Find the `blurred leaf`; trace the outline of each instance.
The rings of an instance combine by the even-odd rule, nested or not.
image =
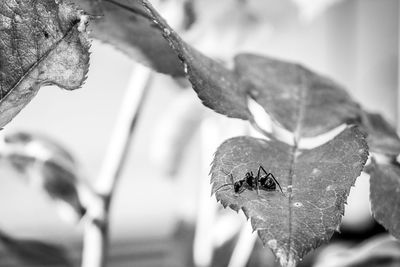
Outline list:
[[[370,151],[390,156],[396,156],[400,154],[400,139],[395,130],[380,114],[374,113],[363,112],[361,124],[368,133],[367,139]]]
[[[69,267],[73,266],[66,252],[63,248],[56,245],[34,240],[16,239],[0,231],[0,246],[3,246],[7,252],[17,259],[17,261],[23,264],[18,266],[62,266]]]
[[[400,239],[400,166],[398,163],[394,164],[378,164],[373,159],[370,167],[366,169],[370,175],[370,192],[371,210],[375,219],[389,231],[392,235],[398,239]]]
[[[317,267],[391,267],[400,266],[400,243],[390,236],[385,234],[372,237],[361,243],[355,246],[353,244],[341,243],[336,243],[330,244],[324,248],[318,253],[315,262],[312,266]]]
[[[255,100],[279,123],[290,131],[295,132],[298,137],[306,137],[315,136],[326,132],[346,122],[352,122],[360,118],[360,108],[342,88],[327,78],[314,73],[299,65],[250,54],[240,54],[235,59],[235,67],[233,71],[226,68],[217,62],[203,55],[183,41],[169,26],[165,21],[151,6],[147,0],[143,0],[144,5],[149,9],[151,16],[155,18],[160,29],[165,37],[183,62],[191,83],[204,105],[217,112],[228,116],[252,121],[253,119],[247,105],[247,100],[249,96]]]
[[[297,22],[297,15],[298,11],[295,5],[289,0],[262,0],[264,1],[254,0],[191,0],[195,20],[191,28],[186,31],[179,31],[188,42],[207,54],[223,60],[230,61],[234,55],[244,51],[254,53],[266,53],[266,44],[271,43],[276,33],[287,30],[287,26]]]
[[[138,0],[70,0],[82,7],[85,11],[92,15],[101,16],[101,18],[97,19],[91,23],[92,37],[113,45],[134,59],[160,72],[174,76],[183,76],[184,74],[182,65],[159,31],[155,26],[153,21]]]
[[[79,166],[65,149],[53,141],[45,137],[22,132],[17,132],[5,136],[0,148],[0,157],[8,163],[9,163],[20,173],[27,177],[28,181],[34,186],[39,187],[53,199],[67,203],[80,217],[86,213],[86,209],[81,202],[78,189],[87,189],[80,176],[79,170]]]
[[[344,211],[344,205],[351,187],[361,172],[368,156],[367,144],[361,132],[354,126],[344,131],[328,143],[311,150],[302,150],[277,141],[269,141],[248,137],[238,137],[227,140],[217,150],[211,171],[212,175],[213,191],[224,206],[228,206],[237,211],[241,209],[251,221],[253,229],[257,231],[264,245],[268,245],[279,259],[282,266],[292,266],[311,250],[328,241],[339,224]],[[282,187],[283,193],[278,190],[274,191],[267,191],[261,190],[258,196],[256,191],[247,189],[238,195],[234,193],[230,176],[231,173],[236,181],[244,178],[245,173],[250,171],[254,173],[261,166],[274,175]]]
[[[85,79],[88,70],[89,60],[89,43],[86,37],[85,28],[87,21],[87,17],[73,6],[61,3],[57,4],[54,0],[32,1],[24,1],[2,0],[0,4],[0,112],[0,127],[6,125],[35,96],[41,86],[53,84],[65,89],[70,90],[79,88]]]

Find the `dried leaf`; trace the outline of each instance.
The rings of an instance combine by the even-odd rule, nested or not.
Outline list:
[[[396,130],[386,121],[382,115],[374,113],[363,112],[361,124],[362,126],[368,134],[367,138],[369,147],[371,152],[379,153],[390,156],[396,156],[400,154],[400,139],[396,132]]]
[[[149,9],[150,15],[154,18],[163,34],[184,64],[190,81],[194,89],[205,106],[229,117],[238,118],[252,121],[253,117],[248,109],[247,102],[249,96],[259,103],[274,120],[290,131],[295,133],[297,137],[310,137],[324,133],[344,123],[356,121],[360,116],[360,108],[342,88],[330,80],[299,65],[250,54],[242,54],[235,57],[235,70],[229,70],[217,62],[203,55],[182,40],[179,36],[151,6],[147,0],[142,0],[144,5]]]
[[[88,18],[73,6],[61,3],[57,4],[55,0],[27,1],[1,0],[0,5],[0,113],[0,128],[5,125],[35,96],[41,86],[53,84],[68,90],[79,88],[82,84],[88,71],[89,53],[89,43],[86,38],[85,27]]]
[[[86,209],[83,205],[78,190],[86,188],[80,176],[78,164],[68,152],[62,147],[53,141],[43,136],[30,134],[22,132],[17,132],[12,134],[6,135],[4,139],[1,143],[0,152],[0,158],[11,164],[18,172],[26,177],[31,184],[41,189],[52,198],[58,201],[61,201],[67,204],[81,217],[86,213]]]
[[[400,164],[378,164],[373,160],[371,165],[367,170],[370,175],[370,192],[371,210],[375,219],[389,231],[389,233],[398,239],[400,239]]]
[[[0,246],[4,246],[5,250],[20,263],[24,264],[19,266],[56,266],[69,267],[73,266],[65,250],[57,245],[35,240],[16,239],[1,231],[0,232]]]
[[[308,252],[322,243],[327,242],[339,225],[343,214],[345,201],[353,184],[361,172],[368,156],[368,148],[363,134],[354,126],[344,131],[328,143],[311,150],[301,150],[277,141],[269,141],[248,137],[238,137],[227,140],[217,150],[211,171],[212,175],[213,191],[224,206],[228,206],[235,210],[242,209],[251,222],[254,230],[257,230],[260,237],[264,244],[269,246],[279,259],[282,266],[293,266]],[[254,190],[245,189],[241,194],[235,194],[229,173],[233,175],[235,181],[243,179],[245,173],[251,171],[255,174],[259,166],[263,166],[267,171],[272,173],[280,184],[283,190],[269,191],[260,190],[260,195]]]
[[[95,0],[73,0],[71,1],[79,5],[87,12],[92,15],[101,16],[91,23],[92,37],[113,45],[134,59],[160,72],[174,76],[184,76],[183,67],[176,55],[162,36],[158,29],[155,27],[154,23],[138,0],[105,0],[101,1]]]

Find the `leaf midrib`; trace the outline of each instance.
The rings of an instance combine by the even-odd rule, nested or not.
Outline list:
[[[289,236],[288,245],[288,260],[290,259],[290,255],[292,246],[292,205],[293,199],[292,195],[293,185],[293,178],[295,171],[295,167],[297,163],[298,153],[299,149],[298,144],[301,138],[300,134],[301,130],[301,122],[303,121],[305,110],[305,105],[306,97],[308,93],[308,87],[303,85],[304,80],[302,74],[299,77],[299,90],[298,92],[299,98],[297,110],[298,116],[297,121],[296,128],[294,132],[294,144],[292,148],[291,160],[288,181],[288,193],[289,194],[288,199],[288,232]]]

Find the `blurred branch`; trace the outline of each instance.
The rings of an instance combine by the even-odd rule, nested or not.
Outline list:
[[[216,216],[217,210],[217,204],[214,199],[210,198],[210,185],[208,179],[200,179],[197,212],[195,234],[193,244],[193,251],[194,265],[197,267],[207,267],[211,266],[214,254],[214,249],[212,231]],[[207,177],[208,175],[209,164],[212,160],[212,156],[215,148],[218,144],[221,133],[219,131],[218,123],[213,118],[209,118],[202,121],[200,128],[201,134],[202,162],[201,177]]]
[[[113,193],[124,165],[136,123],[139,117],[146,97],[148,92],[148,88],[151,78],[151,70],[138,64],[134,68],[131,76],[131,80],[128,86],[114,130],[99,176],[98,181],[95,187],[96,192],[100,197],[91,204],[88,209],[89,217],[84,232],[84,246],[82,263],[82,267],[102,267],[106,266],[107,253],[108,249],[108,226],[109,208]]]
[[[250,222],[246,222],[248,223],[244,224],[240,232],[238,241],[237,242],[231,256],[228,267],[245,267],[249,261],[252,252],[255,244],[257,240],[257,234],[253,232]]]

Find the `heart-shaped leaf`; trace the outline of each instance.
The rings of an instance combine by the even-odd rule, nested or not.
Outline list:
[[[370,192],[371,210],[375,219],[389,231],[392,235],[398,239],[400,239],[400,166],[398,163],[394,164],[378,164],[373,160],[370,167],[367,170],[370,175]]]
[[[260,237],[264,244],[269,246],[279,259],[282,266],[293,266],[308,252],[322,243],[327,242],[339,224],[344,211],[344,205],[351,187],[361,172],[368,156],[368,148],[364,137],[357,127],[350,127],[341,133],[328,143],[311,150],[302,150],[277,141],[269,141],[248,137],[238,137],[227,140],[217,150],[211,171],[212,175],[213,191],[224,206],[228,206],[235,210],[242,209],[251,222],[254,230],[257,230]],[[277,185],[275,191],[260,190],[259,195],[256,190],[245,189],[242,193],[235,193],[232,185],[231,174],[235,182],[243,178],[248,171],[256,174],[260,166],[264,167],[266,171],[272,173],[282,188],[282,193]]]
[[[15,258],[21,265],[17,266],[50,266],[69,267],[73,266],[69,259],[68,255],[64,249],[54,244],[51,244],[35,240],[19,239],[14,238],[7,234],[0,230],[0,247],[4,247],[7,252],[8,252],[8,256]],[[2,261],[6,260],[2,258]]]
[[[73,6],[61,3],[57,4],[54,0],[32,1],[24,1],[2,0],[0,4],[0,112],[0,128],[6,124],[31,100],[43,85],[55,84],[65,89],[71,90],[81,87],[88,70],[89,54],[89,43],[86,38],[85,29],[87,17]]]
[[[386,121],[382,115],[374,113],[363,112],[362,117],[361,124],[362,126],[368,134],[367,138],[370,151],[390,156],[396,156],[400,154],[400,139],[396,132],[396,130]]]
[[[249,120],[254,120],[247,106],[248,96],[257,101],[274,120],[290,131],[295,132],[297,137],[306,137],[315,136],[326,132],[344,123],[352,122],[360,118],[360,108],[342,88],[330,80],[299,65],[272,59],[262,56],[247,54],[238,55],[235,59],[235,66],[233,70],[229,70],[217,62],[205,56],[182,40],[149,3],[147,0],[142,0],[165,37],[184,64],[190,81],[194,89],[205,106],[210,108],[217,112],[231,117]]]
[[[89,190],[81,178],[79,171],[79,166],[72,156],[60,145],[46,137],[22,132],[18,132],[6,135],[0,144],[0,158],[7,162],[21,174],[25,176],[30,184],[34,186],[39,187],[54,200],[61,201],[67,204],[80,217],[86,213],[86,209],[83,205],[79,193],[85,192]]]

